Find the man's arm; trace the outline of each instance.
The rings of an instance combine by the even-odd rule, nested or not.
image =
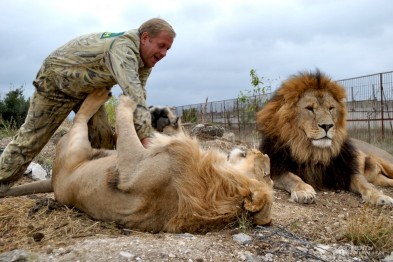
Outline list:
[[[137,107],[134,113],[134,123],[138,136],[142,140],[145,138],[151,137],[152,133],[151,119],[150,112],[146,105],[146,96],[145,85],[147,77],[149,76],[150,70],[141,70],[142,75],[139,74],[139,61],[137,55],[135,55],[135,50],[124,44],[119,44],[110,49],[107,56],[106,63],[120,87],[122,88],[123,92],[136,102]]]

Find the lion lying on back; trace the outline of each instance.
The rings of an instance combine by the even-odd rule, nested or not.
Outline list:
[[[169,135],[173,135],[183,131],[182,127],[180,123],[179,117],[172,112],[170,107],[166,106],[150,106],[149,108],[151,116],[151,124],[155,131],[164,134]],[[20,196],[33,194],[38,193],[48,193],[53,192],[52,182],[50,178],[49,179],[36,181],[12,187],[9,187],[9,185],[4,186],[0,185],[0,197],[11,196]],[[113,134],[113,139],[104,140],[110,143],[114,142],[114,145],[110,148],[115,148],[117,137],[116,133]],[[100,143],[91,147],[99,146],[97,148],[102,148]],[[90,141],[90,135],[89,138]]]
[[[122,96],[116,113],[117,150],[93,149],[88,140],[87,122],[98,109],[108,99],[108,91],[100,90],[88,96],[75,116],[73,125],[68,134],[61,139],[57,146],[56,157],[53,170],[52,183],[56,200],[64,204],[76,207],[98,220],[113,221],[132,229],[153,232],[165,231],[170,232],[201,232],[224,227],[229,222],[235,221],[240,212],[247,212],[256,224],[264,225],[271,223],[272,188],[269,183],[270,177],[264,176],[262,168],[267,158],[259,152],[247,154],[246,159],[238,158],[236,154],[227,161],[227,155],[217,150],[205,151],[201,149],[197,140],[189,137],[182,132],[174,136],[168,136],[156,133],[148,150],[144,148],[137,137],[133,123],[134,104],[127,96]],[[253,164],[245,165],[245,159]]]
[[[316,198],[316,189],[344,189],[360,194],[365,202],[378,205],[393,205],[393,199],[377,190],[371,183],[384,186],[393,186],[393,166],[380,154],[367,155],[366,153],[378,152],[368,145],[357,140],[349,140],[347,133],[346,123],[345,90],[338,84],[317,70],[315,73],[302,73],[286,80],[257,115],[257,126],[263,137],[260,147],[261,151],[269,155],[271,162],[271,173],[275,186],[283,188],[291,194],[291,200],[302,203],[313,203]],[[356,145],[362,146],[364,152],[357,149]]]

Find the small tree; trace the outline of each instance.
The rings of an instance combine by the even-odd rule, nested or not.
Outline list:
[[[4,99],[0,100],[0,112],[3,128],[6,124],[6,126],[12,126],[18,128],[23,124],[27,114],[30,100],[28,99],[26,100],[23,94],[23,86],[20,87],[12,90],[6,94]]]
[[[255,112],[259,110],[262,106],[263,103],[262,100],[263,95],[265,95],[267,90],[270,86],[265,85],[263,81],[263,77],[259,77],[255,69],[250,69],[250,73],[252,88],[251,90],[249,89],[242,91],[240,91],[240,93],[238,97],[239,102],[246,105],[248,113],[249,112]]]

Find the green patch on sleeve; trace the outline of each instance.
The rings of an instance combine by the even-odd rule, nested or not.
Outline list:
[[[101,36],[100,38],[102,39],[106,38],[110,38],[119,36],[124,35],[125,32],[115,33],[108,32],[104,32]]]

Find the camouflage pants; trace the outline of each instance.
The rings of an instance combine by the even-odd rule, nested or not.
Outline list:
[[[67,117],[72,110],[77,111],[83,100],[72,99],[65,94],[62,100],[58,92],[56,95],[56,100],[44,94],[36,91],[31,99],[29,110],[24,123],[0,156],[0,183],[10,183],[20,178],[26,170],[31,161],[38,155],[57,129]],[[105,108],[103,105],[89,122],[89,138],[93,147],[112,149],[114,148],[113,133],[107,118]]]

